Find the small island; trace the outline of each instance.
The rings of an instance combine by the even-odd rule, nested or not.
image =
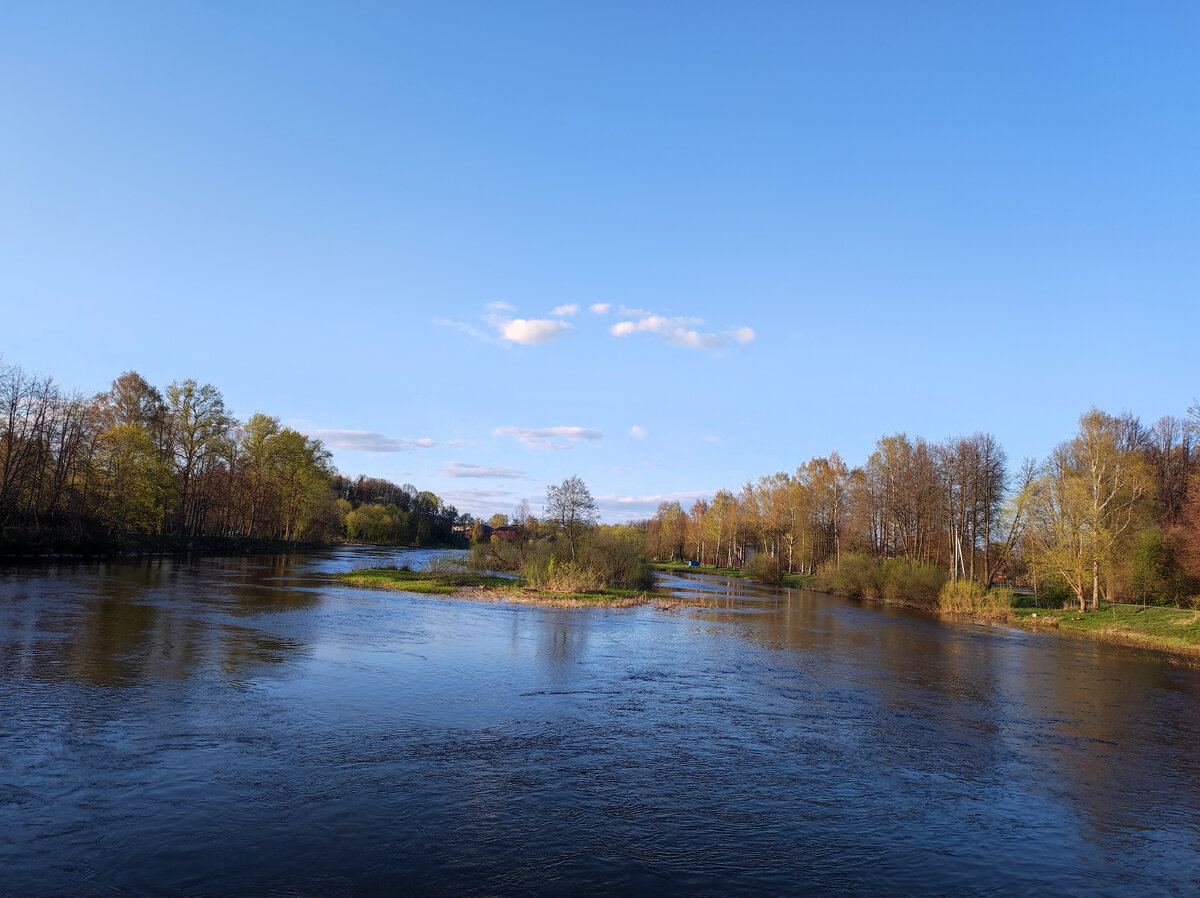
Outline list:
[[[416,571],[393,568],[370,568],[335,574],[336,578],[349,585],[357,587],[488,601],[504,601],[555,607],[606,607],[623,608],[644,605],[653,598],[652,592],[626,589],[604,588],[586,591],[557,591],[531,587],[524,578],[460,571]]]

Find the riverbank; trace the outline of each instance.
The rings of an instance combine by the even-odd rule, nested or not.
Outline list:
[[[327,548],[335,544],[323,542],[304,542],[242,537],[153,535],[149,534],[88,534],[65,536],[49,534],[32,534],[26,531],[13,531],[0,535],[0,563],[37,560],[202,555],[284,555]]]
[[[460,549],[458,542],[448,545],[412,546],[339,540],[303,542],[275,539],[233,536],[179,536],[167,534],[94,533],[59,534],[10,528],[0,534],[0,563],[36,560],[171,556],[200,555],[211,556],[282,555],[340,547],[354,547],[379,549],[410,548]]]
[[[387,568],[373,568],[334,574],[335,578],[348,585],[357,587],[486,601],[502,601],[556,607],[635,607],[648,603],[654,597],[650,593],[616,589],[584,593],[563,593],[531,589],[522,579],[467,572],[412,571]]]
[[[1013,609],[1012,625],[1035,632],[1053,632],[1066,636],[1092,639],[1139,647],[1150,648],[1184,657],[1193,663],[1200,662],[1200,611],[1161,607],[1116,606],[1099,611],[1053,610],[1022,607]]]
[[[742,568],[710,566],[706,565],[693,566],[685,562],[654,562],[650,565],[653,570],[678,574],[702,574],[748,580],[752,582],[762,582]],[[815,589],[816,578],[806,574],[782,572],[782,583],[766,585],[780,585],[792,588]]]
[[[1200,663],[1200,611],[1154,606],[1118,606],[1099,611],[1057,610],[1038,607],[1031,596],[1019,594],[1014,597],[1013,608],[1000,611],[953,611],[910,600],[879,597],[852,596],[819,587],[816,578],[799,575],[784,575],[795,579],[789,585],[837,596],[930,613],[959,620],[1007,626],[1039,633],[1053,632],[1063,636],[1090,639],[1159,651],[1190,664]],[[684,563],[657,563],[654,569],[680,574],[697,573],[742,579],[752,579],[742,570],[731,568],[692,567]]]

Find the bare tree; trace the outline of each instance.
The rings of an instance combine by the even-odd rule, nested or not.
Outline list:
[[[564,479],[561,484],[547,486],[546,516],[568,540],[572,559],[575,559],[578,539],[583,530],[599,521],[595,502],[583,480],[574,474]]]

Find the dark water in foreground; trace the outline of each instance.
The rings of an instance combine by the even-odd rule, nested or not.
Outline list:
[[[1200,674],[1125,648],[955,623],[819,595],[716,580],[673,580],[691,610],[554,610],[351,590],[322,579],[325,572],[359,567],[371,552],[346,551],[291,559],[167,561],[0,570],[0,894],[191,894],[550,893],[1195,894],[1200,887]]]

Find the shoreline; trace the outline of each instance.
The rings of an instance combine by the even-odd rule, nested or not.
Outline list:
[[[526,587],[521,580],[484,574],[413,571],[375,568],[332,574],[333,578],[351,587],[495,603],[507,602],[542,607],[573,608],[624,608],[641,607],[661,597],[649,592],[614,590],[591,593],[566,593],[542,591]]]
[[[996,614],[944,611],[908,601],[861,596],[851,596],[807,585],[799,587],[826,595],[872,603],[881,606],[898,607],[960,621],[1006,627],[1025,632],[1043,634],[1053,633],[1060,636],[1153,651],[1166,662],[1200,667],[1200,611],[1163,606],[1132,606],[1114,613],[1111,608],[1098,611],[1061,610],[1017,607],[1006,613]],[[749,579],[746,575],[726,571],[714,572],[673,564],[669,566],[660,564],[654,568],[671,573]]]

